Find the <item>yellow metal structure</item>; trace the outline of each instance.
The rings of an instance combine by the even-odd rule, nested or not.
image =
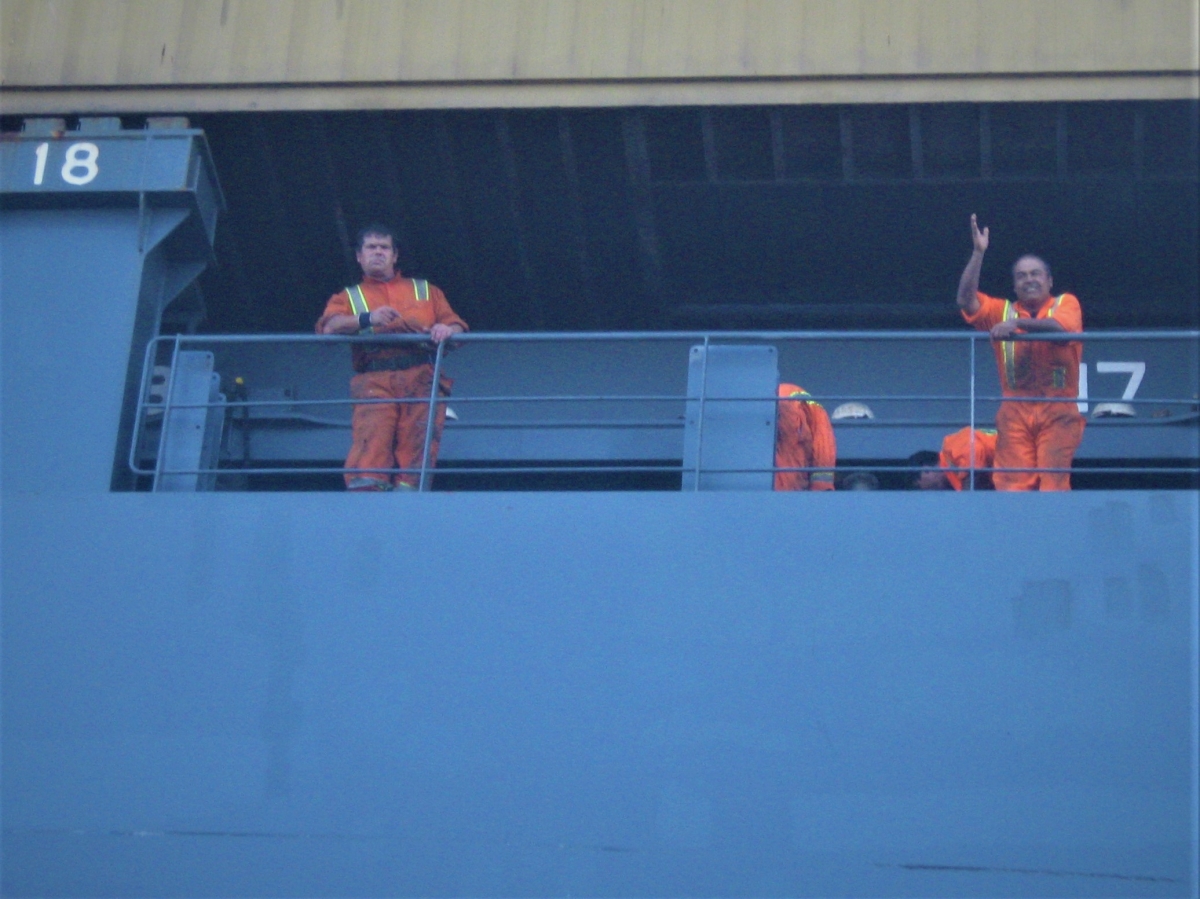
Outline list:
[[[1198,0],[5,0],[0,5],[0,101],[6,114],[293,109],[412,108],[1133,99],[1175,99],[1200,97],[1200,53]]]

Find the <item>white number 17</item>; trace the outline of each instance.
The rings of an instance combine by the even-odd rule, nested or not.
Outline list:
[[[1099,361],[1095,366],[1097,374],[1126,373],[1130,375],[1121,398],[1123,400],[1133,399],[1144,377],[1147,367],[1145,361]],[[1079,399],[1085,401],[1088,397],[1088,390],[1087,363],[1080,363]],[[1085,412],[1089,409],[1087,402],[1078,402],[1079,412]]]

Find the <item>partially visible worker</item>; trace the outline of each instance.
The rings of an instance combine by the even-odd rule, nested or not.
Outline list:
[[[874,491],[879,490],[881,486],[879,478],[871,471],[851,471],[843,478],[839,489],[846,491]]]
[[[1070,468],[1086,424],[1076,405],[1082,346],[1080,342],[1022,341],[1011,339],[1020,334],[1081,333],[1082,315],[1078,299],[1070,293],[1051,296],[1053,282],[1049,265],[1037,255],[1024,255],[1015,261],[1012,271],[1016,302],[992,297],[979,291],[980,270],[989,241],[989,228],[979,229],[974,213],[969,220],[974,250],[961,276],[956,299],[965,320],[979,330],[988,331],[992,337],[1003,397],[996,419],[998,434],[993,479],[996,490],[1070,490]]]
[[[422,279],[405,278],[397,268],[398,252],[393,231],[384,225],[370,224],[359,233],[356,258],[363,272],[363,282],[332,295],[315,327],[318,334],[427,334],[429,342],[380,344],[358,343],[352,344],[352,365],[356,373],[351,382],[351,397],[356,400],[419,400],[415,402],[379,402],[354,405],[352,419],[352,444],[345,463],[345,484],[351,491],[376,491],[416,489],[420,474],[402,469],[420,469],[425,451],[425,439],[433,381],[433,346],[467,330],[467,325],[450,306],[440,288]],[[446,413],[445,403],[438,403],[428,457],[429,468],[435,464]],[[452,381],[444,376],[439,379],[438,396],[448,396]]]
[[[834,490],[834,468],[836,464],[836,442],[831,422],[824,408],[799,386],[782,382],[778,387],[777,422],[775,449],[775,469],[817,468],[817,471],[775,471],[774,490],[779,491],[814,490]]]
[[[940,454],[927,450],[916,453],[909,457],[909,465],[921,470],[912,474],[912,484],[915,488],[925,490],[962,490],[969,472],[960,469],[986,469],[975,472],[975,489],[988,489],[994,486],[989,469],[993,468],[997,441],[997,431],[992,429],[978,429],[974,431],[974,448],[972,456],[972,431],[968,426],[943,438]]]

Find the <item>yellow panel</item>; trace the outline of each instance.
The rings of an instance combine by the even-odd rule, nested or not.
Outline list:
[[[251,2],[227,1],[227,23],[223,31],[224,40],[232,44],[228,70],[216,72],[213,80],[218,83],[258,82],[263,83],[283,81],[292,32],[293,14],[299,4],[284,0],[255,0]],[[185,76],[184,82],[191,80]]]
[[[233,48],[226,31],[229,27],[229,10],[226,4],[186,3],[181,24],[182,33],[190,38],[181,42],[176,53],[172,81],[176,83],[186,83],[189,79],[200,84],[218,82],[230,71]]]
[[[845,75],[908,75],[1147,71],[1195,71],[1198,67],[1196,0],[402,0],[4,0],[0,7],[3,42],[0,81],[4,86],[461,81],[658,78],[814,77]]]
[[[121,84],[154,83],[171,83],[175,81],[174,67],[181,40],[180,35],[184,0],[131,0],[125,4],[112,4],[114,25],[119,22],[122,29],[121,54],[117,61],[115,81]],[[123,6],[124,14],[120,15],[115,11]]]
[[[67,0],[46,0],[42,5],[25,2],[0,2],[0,85],[19,84],[61,84],[67,67],[64,63],[78,51],[70,42],[72,35],[64,23],[70,21],[72,6]],[[118,44],[118,36],[110,32],[96,36],[96,43]],[[102,51],[110,57],[120,51],[118,46],[105,46]]]
[[[99,73],[98,83],[118,82],[118,66],[121,56],[113,49],[123,38],[123,29],[112,26],[119,24],[110,21],[113,13],[93,4],[78,8],[69,4],[63,5],[62,16],[66,26],[62,31],[66,38],[66,44],[72,51],[61,55],[60,80],[66,84],[79,83],[91,73]]]

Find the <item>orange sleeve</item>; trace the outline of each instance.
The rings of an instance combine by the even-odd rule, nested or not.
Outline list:
[[[965,427],[947,436],[943,440],[939,457],[939,467],[949,469],[967,467],[969,458],[969,441],[970,427]],[[965,476],[963,472],[948,471],[944,474],[954,490],[962,490]],[[981,461],[977,459],[976,466],[981,465]]]
[[[319,334],[323,333],[323,328],[328,319],[335,315],[347,315],[353,313],[346,290],[342,290],[331,296],[327,302],[324,312],[315,325],[315,331]]]
[[[940,463],[942,467],[958,467],[965,452],[969,452],[969,441],[970,427],[965,427],[948,435],[943,440],[940,455]]]
[[[968,468],[971,464],[971,456],[970,427],[965,427],[944,438],[939,458],[939,465],[943,468]],[[993,468],[997,435],[994,431],[975,430],[974,435],[975,454],[974,465],[977,469]],[[962,490],[967,473],[947,471],[945,475],[955,490]]]
[[[466,322],[454,312],[441,289],[435,285],[429,284],[430,300],[433,306],[435,322],[440,324],[451,325],[457,324],[466,332],[469,328]]]
[[[1062,300],[1054,310],[1052,316],[1055,321],[1059,322],[1066,331],[1074,333],[1082,332],[1083,327],[1081,306],[1077,298],[1072,294],[1062,294]]]
[[[785,399],[777,402],[777,454],[783,454],[788,460],[804,459],[808,456],[812,438],[807,417],[804,412],[805,404],[800,400]],[[792,465],[804,466],[809,463],[791,461],[785,467]]]
[[[822,405],[811,401],[807,406],[811,431],[813,436],[813,466],[823,469],[812,473],[810,490],[834,490],[834,473],[833,469],[836,465],[836,440],[830,418]]]
[[[980,305],[979,309],[972,315],[967,313],[965,309],[959,309],[966,322],[978,330],[986,331],[1002,320],[1004,305],[1004,301],[987,295],[979,291],[977,295]]]

